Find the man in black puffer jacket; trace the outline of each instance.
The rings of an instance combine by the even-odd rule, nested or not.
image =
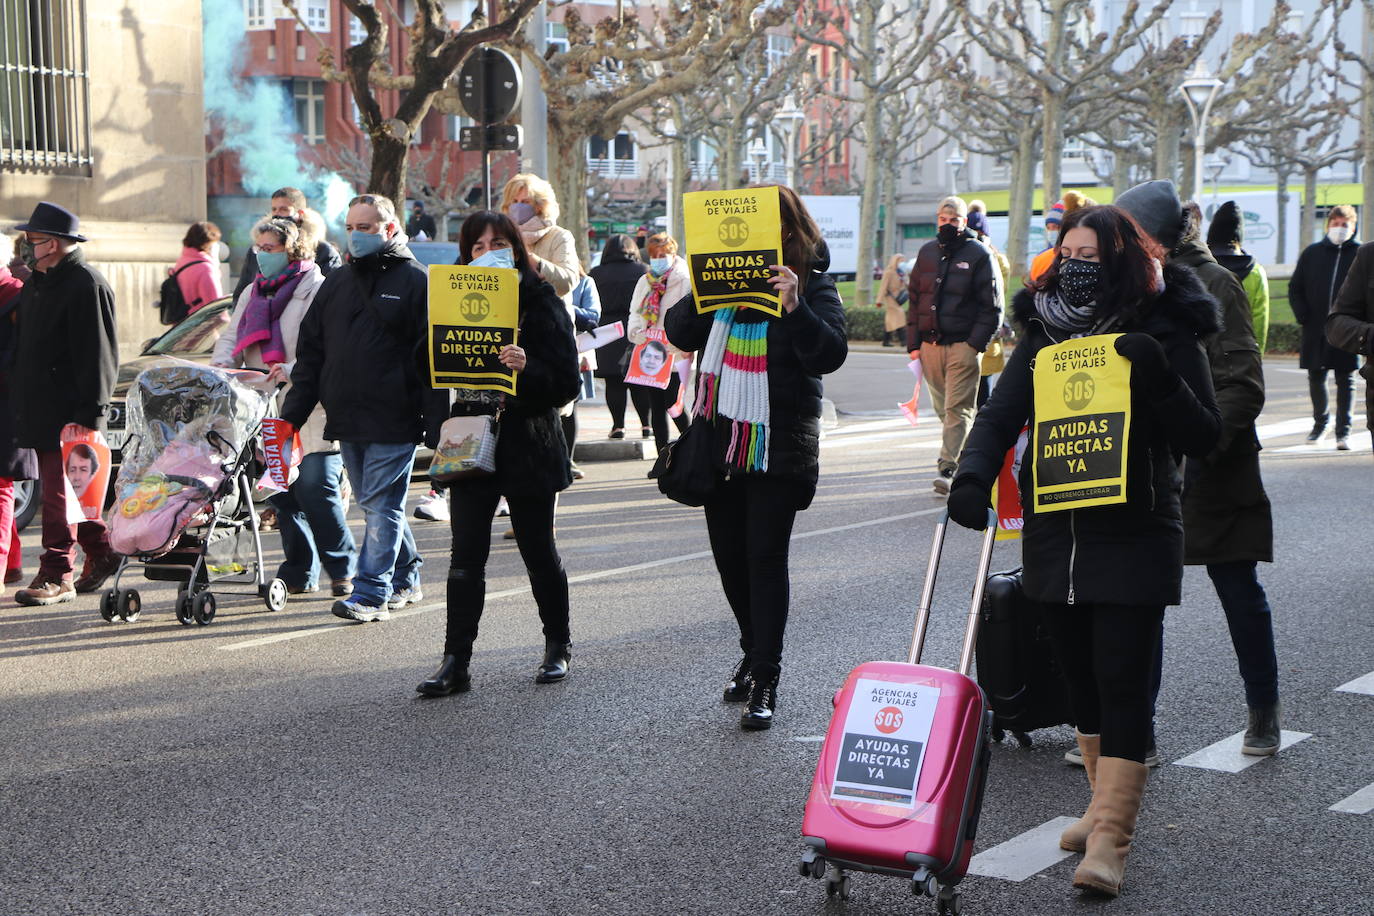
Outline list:
[[[281,417],[299,429],[319,402],[327,413],[326,438],[340,442],[342,456],[367,524],[351,597],[333,604],[334,615],[360,623],[387,619],[390,611],[420,600],[419,556],[403,511],[416,444],[423,438],[426,410],[447,410],[430,386],[424,366],[427,329],[427,273],[404,244],[393,203],[380,195],[363,195],[351,201],[346,224],[350,234],[348,263],[328,276],[301,324],[290,388]]]
[[[950,197],[942,201],[937,216],[939,237],[921,248],[910,276],[907,339],[912,358],[920,358],[923,377],[930,391],[934,411],[943,424],[944,434],[933,487],[938,494],[948,494],[959,456],[973,423],[980,372],[981,355],[1001,321],[1002,297],[1000,275],[992,253],[966,226],[968,209],[962,198]]]

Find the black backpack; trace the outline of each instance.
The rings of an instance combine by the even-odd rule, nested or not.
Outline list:
[[[177,324],[189,315],[189,305],[186,301],[177,280],[179,274],[197,262],[192,261],[171,273],[162,283],[157,304],[162,324],[169,326]]]

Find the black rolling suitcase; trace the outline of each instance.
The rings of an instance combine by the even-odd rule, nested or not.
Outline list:
[[[1009,730],[1023,747],[1031,746],[1029,731],[1073,722],[1066,684],[1047,631],[1040,605],[1024,596],[1019,569],[991,574],[985,586],[976,648],[977,680],[987,696],[994,713],[994,740],[1001,740]]]

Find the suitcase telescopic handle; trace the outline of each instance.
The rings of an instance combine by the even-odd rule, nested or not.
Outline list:
[[[961,674],[968,675],[972,666],[985,584],[989,574],[997,529],[997,512],[989,507],[987,526],[984,530],[976,577],[974,581],[969,612],[958,670]],[[946,511],[941,513],[936,527],[926,574],[922,589],[908,660],[911,665],[920,663],[933,601],[935,585],[950,515]]]

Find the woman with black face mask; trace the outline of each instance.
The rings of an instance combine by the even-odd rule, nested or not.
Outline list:
[[[1093,794],[1086,815],[1064,832],[1061,847],[1086,854],[1074,877],[1075,886],[1115,896],[1119,890],[1147,771],[1144,762],[1151,739],[1151,671],[1166,606],[1180,604],[1183,567],[1181,457],[1201,459],[1213,450],[1221,429],[1207,358],[1199,338],[1219,329],[1217,305],[1190,268],[1163,264],[1166,255],[1123,210],[1105,205],[1078,210],[1064,219],[1057,255],[1049,270],[1014,298],[1012,312],[1024,332],[988,402],[978,416],[959,462],[948,500],[950,519],[971,529],[985,528],[991,485],[1026,422],[1035,430],[1033,365],[1041,348],[1075,337],[1119,333],[1112,346],[1131,363],[1125,504],[1036,513],[1033,499],[1022,499],[1024,587],[1027,597],[1044,604],[1051,635],[1068,681],[1080,745]],[[1031,493],[1033,461],[1029,452],[1020,472],[1021,493]]]

